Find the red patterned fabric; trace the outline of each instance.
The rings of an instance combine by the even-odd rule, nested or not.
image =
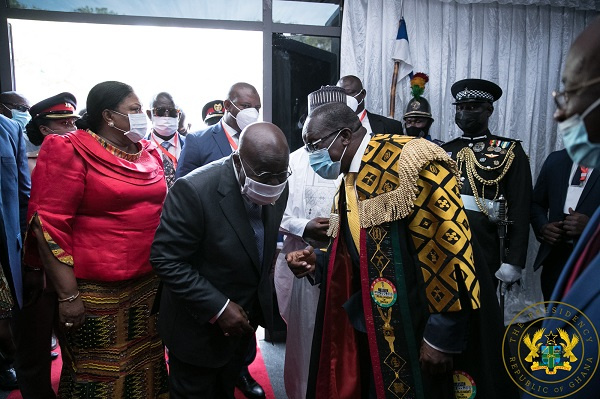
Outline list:
[[[32,187],[28,213],[29,220],[37,213],[52,251],[58,259],[73,266],[76,278],[104,281],[117,281],[134,278],[151,272],[149,253],[155,230],[158,225],[166,188],[160,155],[152,142],[142,140],[140,155],[126,159],[121,157],[86,131],[78,130],[65,135],[50,135],[46,137],[39,154],[37,165],[32,174]],[[34,237],[28,234],[25,245],[25,264],[40,265]]]

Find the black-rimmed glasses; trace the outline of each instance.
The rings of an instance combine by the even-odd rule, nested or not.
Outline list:
[[[575,93],[579,91],[584,88],[600,83],[600,77],[595,78],[582,83],[581,84],[567,90],[559,91],[553,91],[552,93],[556,106],[561,110],[565,109],[569,101],[569,93]]]
[[[322,142],[326,140],[332,136],[340,133],[345,128],[341,128],[319,139],[309,143],[306,143],[305,146],[306,151],[310,153],[317,151],[319,148],[316,146],[321,142]]]

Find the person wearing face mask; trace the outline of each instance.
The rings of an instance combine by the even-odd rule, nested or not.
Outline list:
[[[13,366],[15,358],[14,329],[11,329],[11,322],[14,326],[14,319],[23,305],[23,294],[21,252],[22,238],[25,232],[27,208],[30,190],[30,180],[25,149],[25,140],[21,132],[21,127],[14,121],[0,114],[0,155],[2,161],[0,165],[0,310],[0,390],[12,390],[18,388],[17,378]]]
[[[240,132],[248,125],[258,120],[261,103],[260,97],[255,87],[247,83],[240,82],[232,85],[223,104],[225,112],[220,121],[204,130],[188,134],[186,138],[186,146],[183,150],[179,161],[176,173],[177,178],[184,176],[194,169],[226,156],[237,150]]]
[[[464,135],[443,145],[443,147],[453,159],[457,160],[461,173],[462,187],[460,191],[470,224],[479,244],[485,249],[487,267],[490,274],[495,276],[501,283],[501,291],[505,292],[511,285],[519,280],[526,263],[529,232],[529,218],[532,190],[532,181],[529,160],[519,140],[498,136],[491,133],[488,127],[488,121],[494,110],[493,103],[501,97],[502,91],[500,87],[492,82],[480,79],[465,79],[452,84],[451,91],[455,99],[456,110],[455,123],[463,131]],[[498,211],[500,202],[505,199],[506,210],[505,220],[512,222],[507,226],[502,254],[500,236],[502,227],[498,223],[501,216]]]
[[[186,138],[187,144],[182,153],[176,173],[177,178],[184,176],[197,168],[221,158],[227,156],[238,149],[239,136],[244,128],[258,120],[259,112],[261,105],[260,97],[254,86],[240,81],[231,86],[227,99],[222,103],[223,107],[215,102],[217,114],[222,113],[217,122],[205,130],[189,134]],[[246,397],[253,399],[265,398],[264,390],[249,373],[248,367],[254,360],[256,356],[256,338],[249,345],[244,366],[236,384]]]
[[[259,323],[272,332],[273,325],[272,304],[273,298],[270,272],[275,255],[278,230],[288,197],[289,151],[286,138],[281,130],[271,123],[261,122],[245,127],[240,136],[238,149],[227,157],[200,168],[178,179],[168,194],[152,247],[150,259],[155,270],[164,283],[160,307],[159,331],[169,351],[169,378],[171,398],[233,398],[236,381],[244,364],[248,346],[254,344],[254,331]]]
[[[353,75],[348,75],[339,79],[337,86],[343,88],[348,97],[348,105],[358,116],[362,124],[370,134],[394,134],[403,135],[403,131],[402,122],[367,111],[365,107],[365,100],[367,91],[363,87],[361,80],[357,77]]]
[[[30,142],[26,132],[26,126],[32,118],[29,113],[30,105],[29,101],[22,95],[13,91],[6,92],[0,93],[0,113],[7,117],[17,122],[22,129],[26,147],[26,152],[29,157],[36,158],[39,150],[39,146],[35,145]]]
[[[557,109],[553,117],[558,123],[558,131],[574,164],[596,169],[600,169],[600,40],[600,17],[596,17],[573,42],[567,56],[562,76],[564,87],[562,92],[554,93]],[[600,322],[600,286],[597,279],[600,274],[600,208],[597,208],[587,224],[564,267],[550,299],[562,303],[555,308],[557,312],[575,308],[586,316],[593,324],[596,330]],[[597,371],[577,385],[576,395],[572,389],[564,392],[578,398],[595,398],[600,390],[600,379]],[[591,366],[597,365],[599,357],[597,339],[591,344],[574,346],[572,353],[579,359],[591,359]],[[561,318],[546,318],[542,325],[548,331],[555,331],[559,327],[569,333],[573,331],[568,320]],[[533,372],[533,377],[537,380],[549,381],[545,386],[561,386],[557,383],[564,378],[564,374],[548,375],[542,370]],[[539,397],[539,391],[522,396],[528,399]],[[574,363],[581,367],[581,363]]]
[[[350,108],[343,104],[332,103],[319,106],[311,112],[304,126],[303,136],[312,169],[323,178],[334,179],[343,174],[344,178],[335,197],[327,234],[333,239],[327,251],[316,250],[311,247],[287,253],[289,268],[298,277],[310,276],[314,282],[322,285],[315,325],[307,398],[392,398],[410,390],[414,396],[430,399],[454,397],[453,375],[465,382],[465,386],[485,398],[513,398],[510,391],[494,392],[494,386],[509,379],[501,365],[488,359],[500,359],[502,331],[501,317],[490,276],[485,274],[480,278],[479,262],[482,256],[471,243],[471,233],[458,191],[458,171],[456,165],[440,147],[426,140],[402,135],[369,135]],[[389,366],[399,368],[390,373]]]
[[[147,138],[149,140],[154,141],[161,153],[167,186],[170,189],[175,182],[175,174],[182,149],[185,144],[185,138],[178,132],[179,122],[181,115],[181,110],[176,106],[171,94],[164,92],[160,92],[152,100],[150,109],[146,111],[148,117],[152,122],[152,129]]]
[[[64,92],[38,102],[29,109],[31,119],[26,126],[26,133],[29,140],[32,144],[38,147],[38,150],[33,153],[28,153],[28,161],[31,172],[36,164],[39,149],[45,137],[50,134],[64,134],[76,130],[75,122],[79,117],[75,112],[77,104],[76,99],[72,93]]]
[[[167,191],[160,154],[155,143],[142,139],[146,133],[147,120],[140,101],[130,85],[109,80],[95,85],[88,94],[86,105],[87,113],[77,121],[77,130],[63,135],[51,134],[45,137],[32,178],[32,188],[27,219],[29,223],[23,250],[23,267],[44,272],[47,287],[55,292],[55,329],[62,349],[63,365],[59,387],[59,397],[83,397],[85,392],[110,392],[110,398],[126,397],[133,388],[141,398],[168,398],[163,345],[156,329],[157,315],[152,310],[159,283],[149,262],[149,253],[153,235],[158,225],[164,199]],[[24,334],[37,328],[35,320],[28,323],[20,323],[19,331]],[[55,397],[51,389],[42,398]]]
[[[443,144],[442,140],[432,139],[429,133],[430,128],[434,121],[432,117],[430,104],[422,95],[425,89],[426,84],[429,80],[429,76],[424,73],[418,71],[413,77],[410,82],[412,98],[408,102],[405,113],[403,117],[405,134],[409,136],[424,138],[439,145]]]

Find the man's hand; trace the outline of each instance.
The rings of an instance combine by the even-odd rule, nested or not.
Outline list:
[[[420,356],[420,364],[422,370],[433,376],[451,373],[453,369],[453,355],[441,352],[433,348],[424,341],[421,343]]]
[[[543,240],[549,244],[554,245],[563,239],[564,234],[565,236],[565,231],[563,227],[564,222],[560,221],[555,222],[551,222],[546,224],[542,226],[540,233]]]
[[[313,272],[315,268],[316,256],[312,247],[308,245],[305,249],[291,252],[286,255],[286,261],[288,262],[288,266],[297,278],[301,278]]]
[[[572,237],[576,237],[580,236],[587,225],[589,221],[589,217],[583,214],[576,212],[571,208],[569,208],[569,215],[566,216],[563,226],[564,231],[565,231],[567,236]]]
[[[217,323],[222,330],[225,336],[239,336],[254,333],[254,330],[250,324],[246,313],[242,307],[232,301],[230,301],[225,309],[217,320]]]
[[[329,219],[327,218],[318,217],[309,221],[306,226],[303,233],[303,238],[308,239],[312,239],[316,241],[326,241],[330,238],[326,234],[329,227]]]

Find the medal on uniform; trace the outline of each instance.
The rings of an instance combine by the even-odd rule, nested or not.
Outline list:
[[[495,166],[497,166],[501,163],[497,160],[494,160],[493,162]]]
[[[497,141],[496,145],[494,149],[494,151],[498,153],[501,152],[502,148],[501,147],[503,143],[502,141]]]
[[[484,142],[479,142],[474,145],[473,150],[476,152],[480,152],[484,149],[485,145]]]
[[[494,150],[494,141],[496,140],[490,140],[489,144],[490,144],[487,149],[487,151],[491,151],[490,152]]]
[[[482,163],[486,161],[486,158],[484,157],[482,158],[480,158],[479,161],[480,162]]]
[[[501,151],[499,152],[502,154],[506,154],[507,152],[506,148],[508,147],[510,143],[508,142],[503,142],[501,147],[502,147]]]

